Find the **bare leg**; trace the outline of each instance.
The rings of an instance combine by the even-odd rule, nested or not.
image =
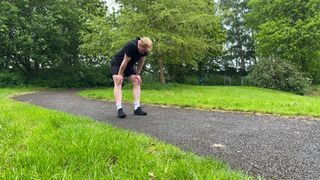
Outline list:
[[[120,107],[121,109],[122,97],[122,80],[120,83],[116,83],[114,76],[113,75],[114,85],[114,92],[115,102],[118,109]]]
[[[135,75],[131,75],[129,78],[132,83],[133,87],[133,90],[132,90],[134,102],[135,109],[140,106],[140,92],[141,94],[140,82],[135,80],[136,76]]]

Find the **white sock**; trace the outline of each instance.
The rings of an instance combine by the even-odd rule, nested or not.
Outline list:
[[[120,104],[116,104],[117,111],[118,110],[122,108],[121,102]]]
[[[134,102],[134,110],[136,110],[139,106],[140,108],[140,102]]]

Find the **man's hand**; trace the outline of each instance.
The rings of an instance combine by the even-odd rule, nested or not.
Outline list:
[[[120,74],[116,75],[114,75],[114,80],[117,85],[121,85],[123,80],[123,76]]]

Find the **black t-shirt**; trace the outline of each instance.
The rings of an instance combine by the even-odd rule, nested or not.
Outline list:
[[[138,40],[140,40],[140,38],[136,38],[136,39],[129,41],[119,52],[114,55],[111,61],[112,66],[120,66],[124,58],[125,53],[128,57],[132,57],[131,58],[127,65],[127,69],[129,67],[133,67],[136,63],[137,62],[139,61],[141,57],[146,56],[147,56],[147,53],[143,54],[140,54],[138,50]]]

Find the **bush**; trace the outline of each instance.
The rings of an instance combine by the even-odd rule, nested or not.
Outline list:
[[[147,73],[143,72],[141,75],[141,76],[143,83],[152,83],[159,82],[159,77],[158,73],[155,74],[151,73]]]
[[[195,76],[189,75],[187,76],[185,76],[184,79],[183,83],[185,84],[194,85],[199,85],[199,78]]]
[[[217,85],[224,85],[224,79],[222,75],[211,73],[213,74],[207,74],[203,75],[200,79],[200,85],[212,85],[210,86]]]
[[[194,85],[213,86],[218,86],[229,85],[234,86],[247,85],[246,78],[247,77],[243,77],[244,78],[243,80],[244,84],[241,83],[241,78],[243,78],[240,75],[228,76],[221,75],[217,73],[210,73],[212,74],[207,73],[200,76],[201,75],[188,75],[179,77],[179,79],[174,79],[167,82],[182,84]],[[231,82],[229,84],[228,78],[230,78]],[[226,81],[225,79],[226,77]]]
[[[302,95],[306,94],[310,88],[310,83],[311,83],[310,79],[306,78],[304,74],[298,71],[298,69],[293,65],[286,61],[278,60],[263,60],[254,66],[252,72],[248,76],[247,80],[249,85],[265,88],[287,91]]]
[[[24,86],[26,83],[26,78],[19,73],[17,72],[3,71],[1,72],[0,73],[0,87],[15,86]]]
[[[64,67],[54,68],[43,70],[42,71],[38,79],[36,79],[31,83],[38,86],[45,86],[55,88],[61,87],[66,88],[73,88],[88,87],[107,86],[111,85],[111,76],[110,71],[107,66],[93,67],[71,66]]]

